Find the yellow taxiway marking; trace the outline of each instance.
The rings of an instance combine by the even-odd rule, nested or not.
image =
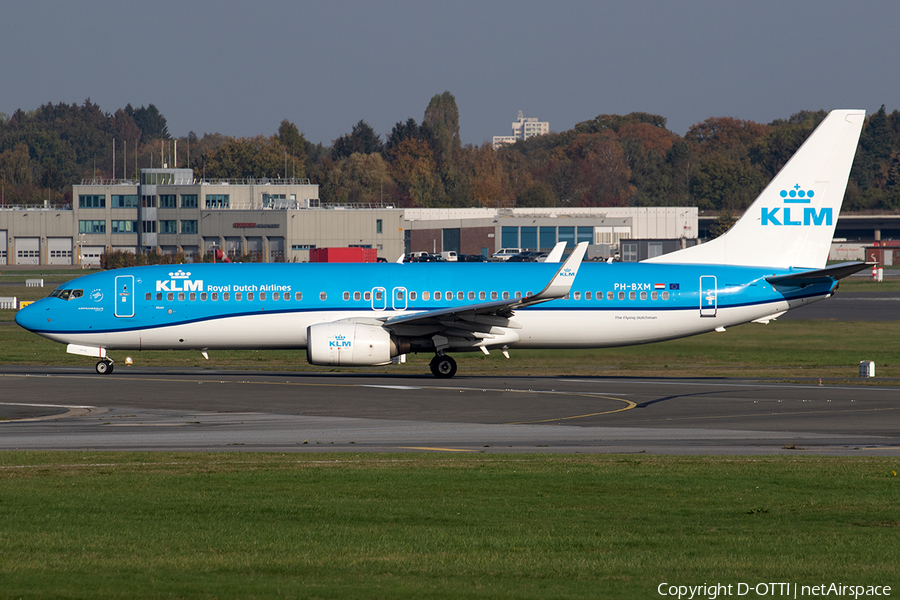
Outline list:
[[[472,452],[475,450],[469,449],[456,449],[450,448],[428,447],[398,447],[401,449],[422,450],[429,451],[452,452]]]
[[[626,406],[616,409],[592,413],[538,420],[506,423],[508,425],[536,424],[586,418],[591,417],[621,412],[634,409],[638,404],[629,400],[609,396],[605,396],[587,393],[563,392],[542,392],[546,393],[558,394],[570,396],[578,396],[588,398],[610,400],[625,403]]]

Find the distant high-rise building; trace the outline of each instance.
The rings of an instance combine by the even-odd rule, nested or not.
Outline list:
[[[536,117],[525,118],[522,110],[518,112],[518,120],[512,123],[513,136],[493,136],[493,147],[495,150],[504,145],[514,143],[519,140],[525,140],[531,137],[544,134],[549,133],[549,122],[540,122]]]

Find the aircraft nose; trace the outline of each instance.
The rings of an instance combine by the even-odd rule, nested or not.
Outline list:
[[[50,318],[48,309],[43,302],[39,301],[18,310],[15,316],[15,322],[21,327],[30,331],[35,331],[41,329],[46,329]]]

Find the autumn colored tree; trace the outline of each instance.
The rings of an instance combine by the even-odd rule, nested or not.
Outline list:
[[[261,178],[265,177],[278,178],[283,176],[285,167],[285,149],[275,136],[267,137],[257,136],[252,138],[244,138],[230,139],[221,146],[205,155],[205,177],[210,178]]]
[[[424,141],[412,138],[408,138],[402,141],[391,154],[391,174],[398,186],[398,194],[402,205],[429,207],[447,206],[447,199],[437,172],[432,150]]]
[[[323,197],[327,198],[329,203],[361,203],[370,204],[381,203],[385,197],[390,198],[395,194],[395,185],[388,171],[388,166],[380,154],[374,153],[369,154],[355,153],[337,162],[327,171],[327,179],[324,183],[321,193]]]
[[[490,144],[486,143],[480,147],[468,149],[468,153],[473,159],[471,183],[471,195],[475,206],[493,207],[508,206],[511,200],[511,196],[505,183],[504,173],[496,153]]]

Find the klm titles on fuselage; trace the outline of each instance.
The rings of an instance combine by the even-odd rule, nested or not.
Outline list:
[[[223,285],[210,285],[205,288],[203,280],[190,280],[191,273],[180,271],[169,273],[170,280],[156,280],[156,292],[201,292],[205,291],[214,292],[290,292],[292,288],[288,285],[265,284],[261,285],[252,284],[244,285],[229,284]]]
[[[815,194],[814,190],[803,190],[798,183],[792,190],[780,190],[780,196],[786,206],[778,206],[773,208],[761,207],[761,225],[766,226],[770,225],[779,226],[831,226],[833,222],[833,209],[829,207],[824,207],[817,211],[815,207],[802,207],[802,218],[799,210],[791,213],[792,208],[801,208],[786,205],[797,205],[810,204]]]

